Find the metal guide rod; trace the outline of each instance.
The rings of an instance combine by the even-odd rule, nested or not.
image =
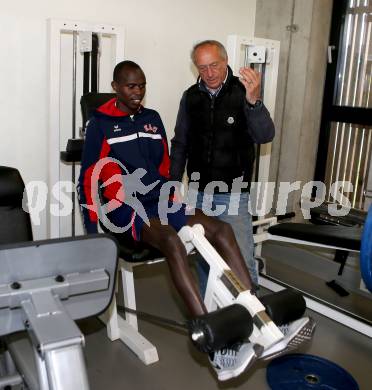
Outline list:
[[[141,311],[129,308],[124,306],[118,305],[117,307],[118,311],[126,312],[137,315],[137,316],[147,320],[157,322],[164,325],[168,325],[186,330],[188,329],[187,322],[185,321],[181,321],[163,317],[161,316],[155,315],[151,313]]]
[[[76,64],[77,60],[77,31],[73,31],[73,75],[72,73],[73,80],[72,101],[72,138],[75,138],[76,134],[76,128],[75,130],[76,122],[76,80],[77,68]]]
[[[93,34],[92,37],[91,68],[91,80],[90,91],[93,92],[97,93],[98,91],[98,74],[99,52],[99,39],[97,34]]]
[[[77,68],[76,64],[77,60],[77,31],[73,31],[73,80],[72,103],[72,138],[75,139],[76,137],[76,78]],[[71,197],[72,203],[71,229],[71,235],[75,237],[75,209],[76,207],[75,192],[73,192]],[[75,166],[75,162],[72,162],[72,182],[75,186],[76,179]]]
[[[101,42],[100,35],[97,35],[97,92],[99,92],[100,80],[100,56],[101,58],[100,44]]]
[[[89,82],[90,78],[89,74],[90,70],[90,60],[91,52],[84,52],[84,58],[83,77],[83,94],[85,94],[89,92]]]
[[[244,52],[244,66],[248,66],[248,61],[249,63],[248,58],[248,48],[246,45]]]

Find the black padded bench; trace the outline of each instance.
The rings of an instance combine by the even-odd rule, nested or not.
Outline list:
[[[355,252],[359,252],[361,247],[362,228],[358,227],[323,225],[318,225],[302,223],[279,223],[268,228],[269,240],[285,242],[296,244],[305,245],[335,249],[334,261],[340,264],[338,272],[338,275],[342,275],[350,251]],[[340,287],[334,280],[326,284],[342,296],[348,295],[347,291]]]

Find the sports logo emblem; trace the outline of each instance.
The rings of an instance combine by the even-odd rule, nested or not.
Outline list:
[[[152,124],[146,124],[145,126],[144,124],[144,130],[147,132],[157,133],[156,132],[158,128],[155,126],[150,125]]]

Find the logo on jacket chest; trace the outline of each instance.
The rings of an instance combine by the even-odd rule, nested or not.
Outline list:
[[[151,124],[147,124],[145,125],[144,126],[144,130],[147,132],[156,133],[158,129],[156,126],[152,126]]]
[[[114,127],[113,131],[116,132],[121,131],[122,130],[117,123],[115,126],[114,124]]]

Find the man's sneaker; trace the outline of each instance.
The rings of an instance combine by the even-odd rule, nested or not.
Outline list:
[[[212,364],[215,368],[220,370],[224,368],[228,368],[233,367],[236,363],[237,356],[237,352],[239,349],[241,345],[237,344],[231,348],[224,348],[218,351],[216,351],[210,354],[210,359]]]
[[[260,358],[267,360],[274,358],[298,348],[302,344],[307,341],[311,340],[312,337],[315,330],[316,324],[314,320],[310,317],[304,317],[285,325],[279,326],[279,328],[285,337],[280,341],[271,347],[264,351]]]
[[[225,348],[210,354],[209,359],[213,368],[216,372],[219,380],[224,381],[236,377],[242,373],[246,368],[256,360],[256,352],[251,343],[246,343],[242,344],[238,344],[229,349]]]

